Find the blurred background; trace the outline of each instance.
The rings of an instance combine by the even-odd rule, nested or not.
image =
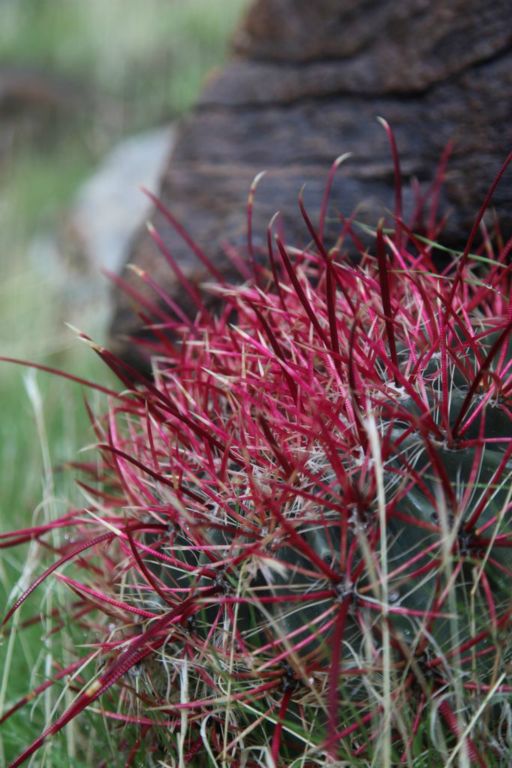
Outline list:
[[[108,316],[108,281],[99,273],[103,265],[115,270],[131,233],[144,213],[144,198],[138,187],[141,182],[156,190],[159,171],[172,147],[172,124],[192,106],[208,73],[226,58],[229,38],[248,0],[0,0],[0,355],[32,360],[106,383],[109,374],[65,323],[78,327],[102,342]],[[67,476],[55,470],[63,461],[77,459],[77,450],[93,440],[85,414],[80,386],[0,362],[0,527],[3,531],[28,525],[34,516],[62,513],[75,493]],[[39,627],[20,634],[16,644],[5,637],[0,640],[0,712],[37,683],[47,647],[42,647]],[[0,727],[0,765],[15,755],[42,727],[41,713],[34,712],[30,723],[25,714]],[[11,591],[28,551],[3,551],[0,560],[0,604],[12,599]],[[66,736],[65,759],[54,744],[37,765],[68,765],[71,736]],[[37,599],[30,608],[38,611]]]

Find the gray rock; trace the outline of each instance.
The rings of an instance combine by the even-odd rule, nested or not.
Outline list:
[[[157,188],[174,140],[174,128],[165,127],[130,137],[113,148],[90,178],[80,187],[69,209],[63,216],[57,232],[42,232],[32,239],[29,249],[29,257],[36,271],[46,279],[50,277],[61,300],[60,310],[62,319],[94,334],[104,337],[110,285],[102,270],[117,273],[127,258],[134,233],[146,220],[151,209],[149,198],[141,191],[141,185],[154,192]]]
[[[73,204],[70,216],[70,225],[81,245],[87,271],[98,273],[102,268],[117,273],[125,260],[133,234],[149,215],[151,204],[147,196],[141,191],[142,186],[154,192],[158,187],[174,138],[173,128],[161,128],[128,138],[111,150],[93,176],[82,185]]]

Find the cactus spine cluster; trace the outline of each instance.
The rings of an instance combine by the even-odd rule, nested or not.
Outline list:
[[[71,561],[74,568],[57,574],[76,596],[73,613],[90,627],[93,649],[81,662],[74,701],[12,765],[16,766],[89,705],[140,730],[128,760],[143,748],[147,765],[206,766],[356,766],[511,765],[511,711],[512,441],[511,246],[485,232],[482,247],[475,245],[487,199],[464,252],[436,260],[433,229],[420,238],[397,217],[392,231],[376,228],[370,247],[349,259],[340,247],[329,250],[301,203],[310,246],[297,250],[271,235],[266,263],[254,258],[254,274],[240,286],[219,283],[209,289],[221,298],[222,310],[215,316],[200,302],[195,319],[172,315],[153,329],[159,348],[151,379],[99,347],[94,348],[119,377],[125,389],[111,393],[108,413],[95,419],[99,461],[83,466],[88,503],[56,523],[73,537],[62,542],[60,557],[36,583]],[[6,540],[10,543],[47,534],[40,526]],[[342,222],[343,235],[360,243],[351,222]],[[195,289],[184,280],[184,289],[197,298]]]

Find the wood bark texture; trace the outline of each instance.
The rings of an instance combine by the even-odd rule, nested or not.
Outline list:
[[[268,173],[258,187],[254,209],[254,237],[263,243],[270,218],[279,209],[286,238],[295,245],[307,245],[309,238],[297,207],[298,192],[305,183],[305,202],[313,218],[317,215],[329,167],[337,156],[348,151],[353,155],[338,171],[332,194],[329,237],[337,237],[339,212],[348,217],[357,209],[357,218],[373,223],[393,207],[394,178],[388,138],[376,118],[382,115],[393,128],[399,149],[404,186],[404,206],[406,217],[415,204],[410,181],[415,177],[424,187],[431,182],[441,155],[449,140],[455,142],[443,191],[442,205],[450,212],[443,241],[454,247],[462,247],[485,193],[512,146],[512,0],[255,0],[235,36],[233,57],[220,72],[211,76],[194,111],[184,121],[157,194],[221,270],[234,275],[222,247],[228,241],[244,252],[246,227],[245,204],[252,179],[263,169]],[[128,260],[146,271],[192,313],[174,276],[145,229],[135,237]],[[136,364],[130,337],[147,333],[130,297],[115,288],[111,337],[117,351]],[[162,214],[155,212],[151,221],[186,274],[199,284],[210,278]],[[505,175],[492,201],[505,237],[512,236],[512,170]],[[147,290],[135,273],[126,268],[122,277],[143,294]]]

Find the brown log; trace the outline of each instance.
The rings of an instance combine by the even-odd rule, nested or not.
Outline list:
[[[183,123],[170,163],[164,174],[159,197],[222,269],[231,272],[221,249],[226,240],[245,249],[245,202],[251,181],[262,169],[269,172],[258,188],[254,212],[254,231],[262,241],[270,217],[280,209],[288,239],[298,246],[310,240],[297,208],[298,191],[306,183],[305,200],[314,218],[317,214],[329,166],[339,154],[351,151],[353,157],[340,168],[332,193],[331,216],[350,215],[357,206],[359,218],[375,224],[379,216],[392,208],[394,181],[388,138],[375,118],[381,114],[394,129],[401,159],[406,217],[415,203],[409,181],[414,177],[426,186],[432,179],[439,159],[449,140],[455,142],[441,204],[450,212],[443,241],[454,247],[462,247],[474,217],[491,182],[512,146],[512,0],[399,0],[255,0],[234,40],[235,56],[218,76],[210,79],[196,108]],[[128,260],[145,269],[180,301],[183,293],[146,231],[138,234]],[[130,336],[143,332],[130,300],[116,289],[111,334],[118,351],[129,359],[132,354]],[[209,277],[160,213],[153,214],[152,222],[188,274],[199,283]],[[505,236],[512,236],[512,170],[504,178],[492,201]],[[141,282],[126,269],[123,276],[141,291]],[[335,238],[337,227],[327,234]]]

